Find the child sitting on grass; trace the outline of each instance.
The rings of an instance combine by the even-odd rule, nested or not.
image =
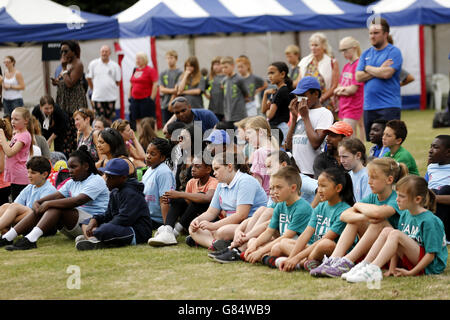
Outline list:
[[[128,178],[129,167],[127,162],[123,159],[119,158],[109,160],[105,167],[98,169],[105,174],[107,187],[111,191],[107,211],[103,214],[95,214],[93,217],[82,222],[83,235],[76,238],[76,248],[79,250],[87,250],[116,247],[145,243],[152,236],[152,225],[149,210],[143,192],[145,186],[134,178]]]
[[[304,232],[299,237],[296,241],[286,239],[279,244],[279,256],[288,255],[288,258],[283,257],[277,259],[275,264],[281,271],[291,271],[302,267],[308,271],[312,270],[320,265],[323,257],[332,253],[335,247],[338,239],[345,227],[345,223],[340,220],[342,212],[351,207],[354,203],[354,199],[352,183],[350,176],[341,169],[337,168],[327,168],[319,175],[318,184],[318,191],[321,201],[315,209]]]
[[[402,212],[397,230],[391,227],[384,228],[361,264],[359,271],[347,276],[346,281],[351,282],[379,281],[383,279],[382,266],[389,262],[389,269],[383,276],[411,276],[427,274],[441,274],[445,269],[447,264],[448,252],[446,245],[444,227],[442,221],[430,211],[435,209],[435,194],[428,189],[428,184],[424,178],[411,175],[401,179],[397,184],[397,204]]]
[[[383,134],[383,146],[391,148],[390,150],[384,154],[384,157],[388,157],[392,158],[398,162],[404,163],[407,166],[409,174],[420,175],[414,158],[406,149],[401,146],[405,140],[407,136],[407,128],[405,122],[398,120],[391,120],[386,123],[386,127]]]
[[[281,169],[277,172],[271,175],[270,181],[274,196],[278,203],[275,208],[272,218],[268,227],[264,232],[255,239],[251,239],[244,256],[246,261],[251,263],[262,262],[268,265],[281,253],[277,245],[284,239],[294,240],[306,229],[312,213],[312,209],[309,203],[300,197],[301,180],[297,170],[292,167],[288,166]]]
[[[427,172],[425,178],[428,182],[428,186],[436,194],[436,209],[435,214],[443,221],[448,245],[450,242],[450,167],[450,135],[439,135],[433,140],[429,151]]]
[[[32,206],[35,201],[52,193],[56,192],[56,188],[46,179],[51,171],[51,164],[47,158],[40,156],[34,156],[27,163],[28,176],[30,183],[25,189],[23,189],[13,203],[5,203],[0,208],[0,231],[5,234],[9,229],[11,225],[15,225],[27,215],[32,212]]]

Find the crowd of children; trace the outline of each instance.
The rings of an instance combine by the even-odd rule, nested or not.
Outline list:
[[[305,270],[315,277],[341,277],[350,282],[380,280],[385,276],[397,276],[442,273],[446,267],[448,251],[450,192],[450,135],[438,135],[431,144],[425,178],[421,178],[414,158],[402,145],[407,136],[406,123],[400,120],[375,120],[368,131],[372,146],[367,153],[364,142],[356,137],[355,130],[361,123],[354,114],[362,110],[346,110],[339,116],[352,121],[335,121],[333,113],[320,104],[322,89],[317,79],[311,76],[300,77],[298,72],[299,52],[294,45],[286,49],[287,62],[272,62],[267,70],[270,87],[264,79],[253,74],[249,57],[216,57],[211,63],[208,77],[201,75],[198,61],[194,56],[186,60],[183,71],[176,68],[178,54],[172,50],[167,53],[168,68],[159,76],[165,138],[158,137],[155,120],[143,118],[139,121],[136,135],[129,121],[95,118],[92,110],[82,108],[72,113],[78,132],[78,149],[56,164],[58,152],[52,152],[50,159],[34,153],[35,140],[30,111],[20,106],[11,113],[12,136],[7,123],[0,123],[0,164],[3,201],[0,207],[0,245],[11,251],[37,248],[38,238],[59,232],[73,239],[78,250],[102,249],[147,243],[153,247],[176,245],[183,233],[189,246],[208,248],[208,257],[219,263],[242,261],[261,264],[284,271]],[[352,103],[350,96],[359,92],[358,83],[345,82],[335,90],[348,108]],[[355,50],[346,52],[350,68],[361,52]],[[209,110],[204,110],[203,94],[209,101]],[[352,47],[353,39],[343,39],[342,43]],[[387,262],[388,266],[386,273],[381,271]]]

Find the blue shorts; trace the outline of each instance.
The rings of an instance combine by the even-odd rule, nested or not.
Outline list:
[[[17,107],[21,107],[24,106],[24,103],[22,98],[18,98],[20,99],[15,99],[11,100],[3,99],[4,113],[6,115],[11,115],[13,110]]]

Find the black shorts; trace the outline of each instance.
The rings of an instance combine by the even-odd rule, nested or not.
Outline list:
[[[149,97],[142,99],[138,99],[130,98],[130,118],[134,120],[141,119],[147,117],[152,117],[156,118],[156,114],[155,112],[156,106],[154,101]]]

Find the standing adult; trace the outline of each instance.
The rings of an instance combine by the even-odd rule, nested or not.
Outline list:
[[[359,132],[360,140],[365,142],[365,133],[363,119],[364,83],[357,82],[355,78],[356,67],[357,67],[361,53],[360,43],[352,37],[345,37],[340,42],[339,49],[343,54],[348,63],[344,65],[340,78],[339,85],[334,92],[339,99],[339,119],[343,120],[351,125],[355,136],[357,127]]]
[[[115,102],[118,97],[118,88],[121,78],[121,70],[118,64],[110,59],[111,51],[110,46],[105,45],[100,48],[100,57],[93,60],[89,63],[87,75],[86,76],[89,86],[92,91],[92,96],[93,106],[96,116],[103,116],[107,119],[113,120],[115,116]]]
[[[396,119],[400,119],[401,111],[400,74],[403,61],[401,51],[393,45],[389,44],[388,39],[390,28],[388,22],[382,18],[375,18],[371,23],[369,30],[370,40],[372,47],[363,52],[360,58],[356,71],[356,81],[365,83],[364,90],[364,122],[366,137],[369,141],[369,134],[371,126],[374,120],[379,119],[391,120]]]
[[[21,91],[25,89],[25,85],[23,77],[20,71],[16,70],[15,65],[16,62],[13,56],[6,56],[4,59],[4,64],[6,68],[2,84],[3,91],[3,95],[4,115],[10,115],[15,108],[20,106],[24,106],[23,98]]]
[[[337,61],[332,56],[332,52],[327,39],[323,33],[314,33],[309,39],[310,50],[311,52],[307,57],[302,58],[299,64],[299,74],[296,82],[298,83],[300,79],[306,76],[311,76],[317,79],[320,85],[322,94],[319,100],[320,104],[332,112],[336,119],[334,99],[333,101],[334,91],[338,85],[339,79],[339,66]]]
[[[39,105],[35,106],[32,111],[32,115],[38,120],[41,126],[42,135],[44,136],[47,141],[49,148],[54,144],[54,151],[64,152],[64,144],[66,132],[66,125],[68,122],[68,116],[59,106],[55,105],[54,99],[49,95],[44,95],[40,100]]]
[[[83,81],[83,72],[84,68],[80,58],[80,47],[77,41],[68,40],[61,42],[62,71],[56,79],[52,80],[52,84],[57,85],[57,94],[56,103],[66,112],[69,119],[68,124],[66,127],[66,133],[64,141],[64,148],[63,153],[68,157],[70,153],[77,149],[77,131],[73,117],[73,113],[77,110],[83,108],[88,108],[86,96],[82,81]]]
[[[155,69],[148,65],[148,58],[146,54],[142,52],[136,54],[136,67],[133,72],[132,76],[130,80],[131,84],[129,95],[130,107],[130,123],[133,130],[136,130],[139,125],[142,118],[148,117],[152,117],[156,118],[156,109],[155,100],[157,92],[158,82],[158,75]]]

